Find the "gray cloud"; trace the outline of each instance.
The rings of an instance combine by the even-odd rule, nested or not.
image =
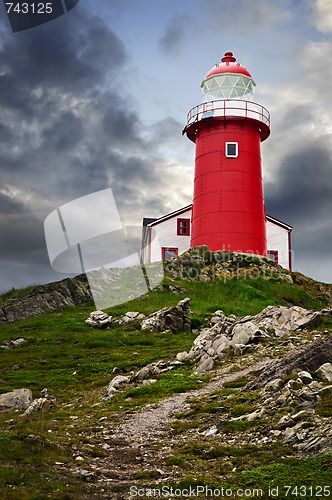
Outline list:
[[[213,27],[223,34],[228,33],[234,33],[234,29],[240,34],[245,36],[248,35],[252,36],[254,28],[255,34],[259,31],[266,31],[274,24],[279,21],[288,17],[287,12],[287,8],[290,3],[285,0],[278,1],[270,0],[267,2],[264,0],[255,0],[255,2],[249,2],[246,0],[232,0],[232,2],[225,1],[203,0],[204,5],[204,9],[210,22]]]
[[[268,213],[294,226],[293,235],[293,246],[296,268],[301,270],[301,265],[306,267],[319,278],[326,281],[331,280],[330,262],[332,255],[329,250],[332,246],[332,180],[331,176],[332,166],[332,158],[331,151],[323,140],[312,142],[308,140],[306,144],[293,153],[286,156],[282,160],[278,174],[277,182],[265,184],[265,196]],[[311,266],[308,265],[311,257]]]
[[[159,47],[161,51],[165,54],[172,55],[176,54],[180,48],[180,44],[184,38],[185,32],[185,28],[189,20],[183,16],[173,17],[170,21],[163,36],[159,41]]]
[[[0,194],[0,234],[5,235],[0,244],[0,260],[6,263],[5,267],[0,265],[1,278],[0,290],[26,283],[60,278],[50,269],[46,271],[47,259],[43,225],[45,217],[56,208],[69,201],[108,187],[112,188],[123,223],[139,223],[145,214],[159,215],[173,208],[171,199],[162,195],[167,182],[160,173],[171,169],[158,154],[158,145],[148,130],[144,129],[131,98],[118,90],[118,84],[128,59],[123,42],[102,20],[81,8],[73,10],[72,15],[64,16],[46,26],[13,35],[4,30],[0,51],[0,109],[2,119],[0,125],[0,173],[2,185],[9,187]],[[166,124],[160,126],[166,131]],[[8,272],[8,265],[14,272]]]

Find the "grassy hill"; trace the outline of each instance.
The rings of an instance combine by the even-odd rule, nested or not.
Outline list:
[[[29,499],[128,498],[129,484],[142,488],[153,487],[164,479],[165,483],[181,488],[202,484],[212,487],[245,488],[261,487],[266,491],[274,485],[306,485],[305,498],[313,498],[308,487],[330,483],[332,456],[328,455],[316,457],[302,456],[294,449],[280,444],[239,444],[238,436],[247,429],[233,423],[225,432],[229,445],[212,443],[204,438],[191,440],[190,432],[217,415],[221,405],[235,416],[255,404],[255,393],[244,389],[247,377],[225,385],[222,389],[192,402],[191,410],[184,410],[169,428],[173,452],[160,463],[162,444],[157,441],[145,450],[140,447],[137,461],[114,435],[117,425],[136,414],[145,404],[153,404],[169,396],[200,388],[217,375],[193,375],[193,367],[188,365],[159,377],[157,383],[151,386],[132,388],[119,394],[111,400],[103,399],[107,385],[116,373],[129,374],[154,361],[171,359],[179,352],[189,350],[197,333],[152,333],[139,330],[139,322],[133,322],[107,330],[98,330],[88,327],[84,321],[95,307],[92,302],[82,306],[62,309],[49,314],[0,327],[0,345],[23,336],[27,342],[17,349],[1,350],[0,393],[23,387],[31,389],[35,398],[45,386],[57,402],[57,406],[21,419],[20,412],[0,413],[0,484],[1,498],[22,500]],[[142,297],[107,311],[112,316],[119,317],[129,310],[149,314],[164,307],[176,305],[181,298],[191,297],[192,325],[195,330],[205,325],[217,309],[239,316],[255,314],[268,305],[299,305],[308,309],[321,309],[331,305],[330,287],[297,274],[275,272],[272,277],[246,276],[231,278],[211,276],[200,281],[175,277],[176,264],[172,264],[165,276],[162,286]],[[250,357],[235,358],[229,353],[221,368],[231,373],[250,364]],[[132,476],[124,478],[106,472],[132,462]],[[332,332],[332,321],[325,318],[319,329]],[[288,494],[280,492],[278,498],[296,498],[295,490]],[[312,342],[317,331],[305,333],[307,342]],[[144,464],[144,450],[150,456],[149,467]],[[94,465],[95,475],[83,474]],[[174,289],[184,291],[175,294]]]

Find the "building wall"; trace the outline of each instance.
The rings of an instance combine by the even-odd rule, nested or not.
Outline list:
[[[190,248],[190,236],[181,235],[177,235],[177,219],[191,219],[191,209],[189,209],[178,216],[175,216],[157,224],[152,226],[153,230],[156,232],[157,238],[154,238],[153,232],[151,236],[151,254],[150,252],[151,263],[162,259],[161,251],[161,247],[178,248],[178,256]]]
[[[178,256],[190,248],[190,236],[183,236],[177,235],[177,219],[191,219],[191,208],[186,211],[151,225],[152,230],[149,257],[149,262],[155,262],[162,259],[162,248],[178,248]],[[268,251],[278,251],[278,263],[284,268],[289,269],[289,234],[287,229],[277,224],[267,220],[266,224],[267,244]]]
[[[267,220],[266,224],[267,238],[267,243],[268,251],[278,251],[278,262],[283,268],[289,269],[289,245],[288,230],[282,227]]]

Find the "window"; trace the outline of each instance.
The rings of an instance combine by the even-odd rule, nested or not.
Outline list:
[[[190,234],[190,219],[177,219],[177,235],[185,236],[189,236]]]
[[[238,143],[236,142],[226,142],[226,156],[235,158],[238,157]]]
[[[267,253],[267,257],[273,261],[273,262],[278,263],[278,251],[274,250],[268,250]]]
[[[174,257],[178,256],[178,248],[174,248],[162,247],[162,260],[167,260]]]

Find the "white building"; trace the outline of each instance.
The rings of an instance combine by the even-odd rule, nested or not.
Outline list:
[[[192,204],[159,218],[143,218],[143,237],[144,261],[150,263],[168,259],[172,257],[180,255],[190,248],[191,220]],[[267,244],[267,256],[285,268],[291,270],[291,235],[292,227],[272,217],[267,215],[266,220]]]

